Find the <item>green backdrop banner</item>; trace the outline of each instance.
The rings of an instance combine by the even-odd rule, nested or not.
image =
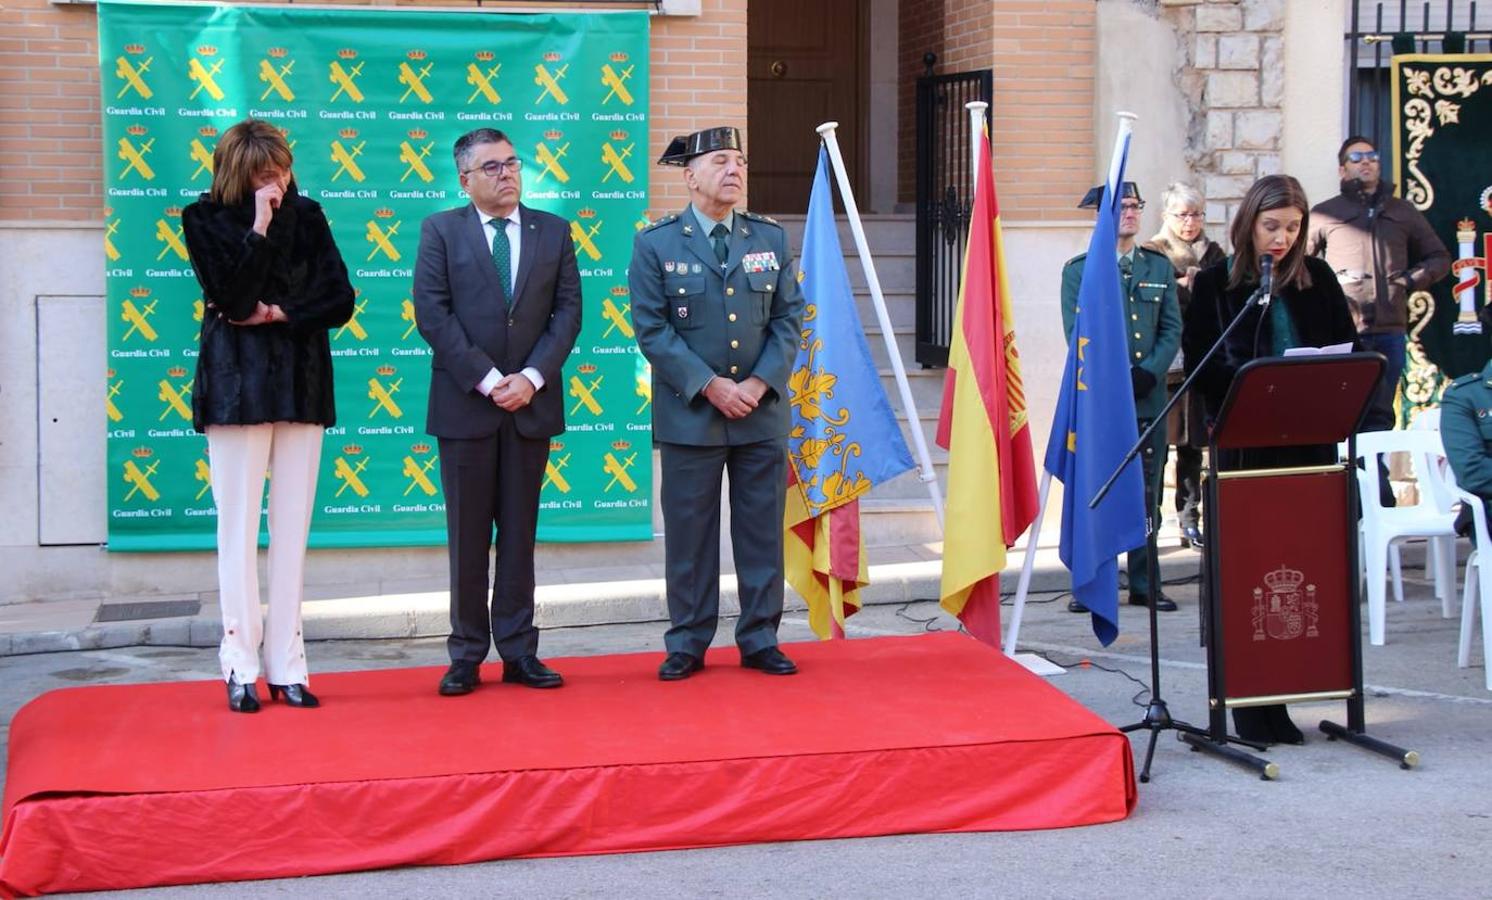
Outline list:
[[[569,428],[554,444],[541,498],[540,539],[554,542],[651,539],[650,377],[633,339],[626,284],[632,237],[646,213],[648,16],[643,12],[527,15],[104,2],[99,15],[106,205],[108,387],[109,547],[117,551],[212,548],[216,529],[204,438],[191,429],[191,388],[203,302],[183,241],[179,211],[209,187],[216,136],[248,115],[283,128],[294,152],[299,190],[323,205],[358,294],[355,318],[332,334],[338,425],[326,434],[310,544],[322,547],[436,544],[446,539],[435,442],[423,433],[431,351],[417,332],[411,290],[420,223],[430,213],[466,203],[449,150],[458,135],[486,125],[507,131],[524,163],[524,203],[570,218],[585,298],[584,327],[563,377]]]
[[[1452,274],[1428,291],[1415,292],[1409,299],[1409,356],[1401,388],[1400,423],[1406,427],[1421,410],[1438,406],[1444,387],[1458,376],[1482,368],[1492,351],[1488,332],[1476,316],[1489,298],[1488,261],[1492,259],[1492,55],[1406,54],[1392,58],[1395,180],[1401,195],[1423,213],[1453,256]]]

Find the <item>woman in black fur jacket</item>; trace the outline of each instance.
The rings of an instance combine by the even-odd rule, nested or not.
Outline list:
[[[182,212],[184,236],[206,305],[193,390],[194,426],[207,435],[213,496],[218,510],[218,570],[224,634],[219,654],[232,711],[257,712],[261,644],[271,700],[282,695],[291,706],[313,707],[301,633],[304,557],[315,492],[323,431],[335,423],[332,364],[327,330],[345,324],[353,313],[354,293],[320,205],[298,194],[291,173],[292,155],[282,133],[267,122],[249,119],[230,127],[215,147],[212,189]],[[266,469],[273,469],[269,503],[269,584],[267,622],[261,620],[256,557]]]

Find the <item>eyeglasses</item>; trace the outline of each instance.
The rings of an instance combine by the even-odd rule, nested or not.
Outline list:
[[[1120,207],[1122,212],[1136,212],[1145,209],[1145,201],[1121,201]]]
[[[1184,221],[1200,221],[1204,219],[1204,214],[1200,212],[1168,212],[1167,215]]]
[[[1378,162],[1380,158],[1380,153],[1375,150],[1365,151],[1356,150],[1347,152],[1346,157],[1347,161],[1354,163],[1369,162]]]
[[[521,171],[523,161],[515,156],[506,160],[494,161],[489,161],[479,166],[464,171],[463,174],[469,174],[479,171],[492,178],[500,177],[506,169],[510,169],[515,173]]]

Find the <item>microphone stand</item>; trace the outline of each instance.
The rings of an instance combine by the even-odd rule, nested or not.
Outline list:
[[[1220,740],[1214,739],[1211,732],[1172,717],[1162,696],[1158,644],[1158,618],[1155,599],[1161,591],[1157,544],[1159,521],[1147,489],[1146,504],[1148,574],[1152,592],[1148,606],[1151,678],[1151,700],[1141,721],[1120,727],[1122,733],[1148,729],[1150,737],[1139,781],[1148,784],[1157,739],[1161,730],[1175,730],[1191,738],[1186,740],[1191,747],[1254,769],[1266,780],[1278,777],[1278,764],[1227,745],[1228,740],[1262,751],[1263,745],[1230,736]],[[1266,272],[1260,288],[1252,294],[1159,413],[1147,427],[1089,503],[1090,509],[1096,508],[1112,488],[1125,468],[1147,444],[1155,430],[1166,422],[1170,412],[1192,386],[1210,360],[1224,344],[1252,307],[1267,308],[1272,280]]]

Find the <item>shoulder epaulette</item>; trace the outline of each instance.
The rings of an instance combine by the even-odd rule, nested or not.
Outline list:
[[[643,232],[647,232],[677,220],[678,215],[674,213],[670,213],[649,223],[640,230]]]
[[[1064,263],[1064,267],[1079,263],[1086,259],[1087,252],[1085,251],[1078,254],[1068,260]]]
[[[1169,263],[1169,257],[1164,253],[1151,247],[1143,245],[1137,245],[1139,251],[1166,259]]]
[[[751,220],[762,222],[776,226],[781,227],[777,220],[769,216],[744,210],[738,210],[737,212],[744,217]]]
[[[1480,372],[1473,372],[1464,375],[1454,380],[1450,386],[1452,388],[1476,382],[1482,377]]]

